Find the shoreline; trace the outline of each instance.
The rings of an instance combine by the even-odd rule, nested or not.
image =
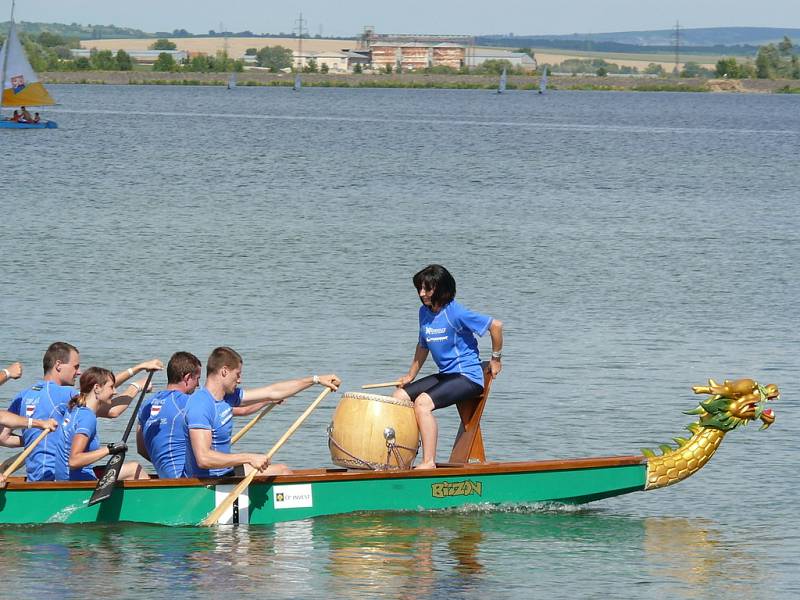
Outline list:
[[[667,78],[572,76],[551,75],[548,79],[548,90],[711,92],[738,93],[800,93],[800,80],[741,79]],[[499,77],[483,75],[452,75],[408,73],[400,74],[339,74],[303,73],[303,87],[384,88],[477,89],[497,89]],[[130,71],[73,71],[40,73],[40,79],[46,84],[152,85],[227,85],[230,73]],[[294,74],[245,71],[237,74],[237,86],[245,87],[260,86],[293,86]],[[508,77],[508,90],[538,90],[539,76],[513,76]]]

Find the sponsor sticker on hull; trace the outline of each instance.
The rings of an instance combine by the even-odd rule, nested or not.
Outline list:
[[[273,487],[274,509],[296,508],[308,508],[313,507],[313,496],[311,484],[302,484],[298,485],[278,485]]]

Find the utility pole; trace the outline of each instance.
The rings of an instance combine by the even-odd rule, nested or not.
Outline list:
[[[298,19],[296,21],[297,26],[298,46],[297,72],[301,72],[303,65],[302,50],[302,42],[304,31],[304,27],[306,23],[301,12]]]
[[[679,21],[676,21],[675,29],[673,36],[674,40],[675,56],[675,61],[674,74],[679,77],[680,73],[680,26]]]
[[[228,37],[226,32],[225,31],[224,25],[221,21],[220,24],[220,33],[223,37],[223,51],[226,57],[228,56]]]

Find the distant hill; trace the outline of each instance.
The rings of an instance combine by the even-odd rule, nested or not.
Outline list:
[[[663,48],[674,48],[674,29],[624,32],[524,36],[496,35],[479,36],[476,42],[480,44],[523,47],[528,46],[576,49],[616,52],[650,52]],[[800,28],[736,27],[720,27],[718,28],[680,28],[680,40],[682,49],[691,52],[709,52],[718,53],[726,48],[728,54],[750,54],[755,52],[759,46],[781,41],[785,35],[796,42],[800,42]]]
[[[143,38],[152,37],[152,35],[138,29],[119,27],[112,25],[82,25],[75,23],[69,25],[57,23],[44,23],[20,21],[16,23],[18,31],[34,35],[46,32],[59,35],[66,38],[92,39],[115,38]],[[0,30],[4,37],[8,30],[10,22],[6,21],[0,24]]]

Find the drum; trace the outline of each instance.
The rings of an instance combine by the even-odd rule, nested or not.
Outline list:
[[[328,442],[333,464],[354,469],[384,470],[397,469],[410,469],[419,448],[419,433],[413,403],[391,397],[371,394],[349,392],[344,394],[334,413],[333,419],[328,429]]]

